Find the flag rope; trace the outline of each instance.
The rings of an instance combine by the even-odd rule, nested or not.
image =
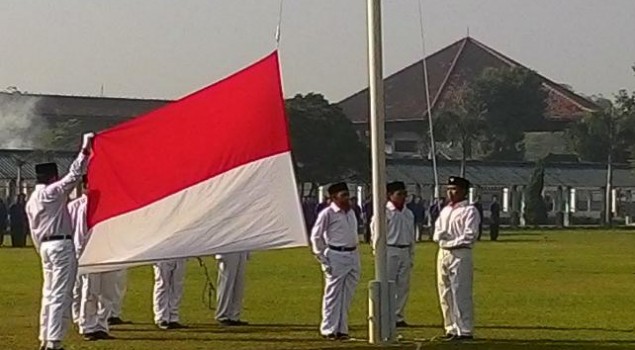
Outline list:
[[[214,302],[216,291],[215,287],[210,276],[207,266],[202,258],[197,257],[198,263],[199,261],[199,266],[203,269],[204,273],[205,281],[206,279],[202,292],[202,297],[201,299],[203,304],[207,306],[209,310],[215,310]]]
[[[425,43],[424,26],[423,19],[422,0],[417,0],[418,6],[420,31],[421,47],[423,67],[423,76],[428,118],[430,141],[430,154],[432,159],[434,183],[434,198],[436,199],[440,198],[438,172],[436,158],[437,157],[432,116],[432,111],[431,107],[429,85]]]

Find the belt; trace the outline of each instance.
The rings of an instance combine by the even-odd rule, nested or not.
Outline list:
[[[41,239],[41,242],[55,241],[60,240],[71,240],[73,239],[72,235],[55,235],[51,236],[45,237]]]
[[[470,249],[471,249],[471,246],[467,245],[461,245],[457,246],[451,247],[442,248],[442,249],[451,251],[453,250]]]
[[[328,245],[329,249],[336,251],[345,252],[355,251],[358,248],[356,247],[340,247],[336,246]]]
[[[389,244],[386,246],[397,248],[403,249],[412,247],[410,246],[412,245],[398,245]]]

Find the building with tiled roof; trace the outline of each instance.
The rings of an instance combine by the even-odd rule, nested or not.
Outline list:
[[[423,59],[387,77],[384,82],[385,96],[387,149],[389,153],[400,155],[422,156],[428,150],[424,135],[428,132],[426,93],[424,86]],[[451,92],[451,87],[470,83],[479,77],[482,72],[489,68],[524,67],[523,65],[470,37],[466,37],[432,54],[425,59],[427,64],[432,116],[439,111],[445,99]],[[539,76],[548,95],[545,131],[562,130],[567,123],[577,120],[586,114],[599,108],[592,101],[545,77]],[[365,131],[369,116],[369,100],[368,89],[364,89],[337,103],[352,122],[358,125],[358,129]]]

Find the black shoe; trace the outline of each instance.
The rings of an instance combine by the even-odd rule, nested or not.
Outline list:
[[[163,330],[168,330],[169,328],[169,323],[166,321],[161,321],[161,322],[157,324],[157,327]]]
[[[112,317],[107,320],[107,321],[109,325],[110,326],[126,324],[130,322],[127,322],[118,317]]]
[[[471,335],[463,335],[447,334],[441,340],[449,342],[458,341],[473,340],[473,336]]]
[[[248,322],[237,320],[233,320],[226,319],[218,321],[220,322],[218,323],[223,326],[243,326],[248,325]]]
[[[105,331],[97,331],[99,332],[95,332],[95,334],[99,340],[107,340],[116,339]]]
[[[399,328],[404,328],[409,327],[409,324],[404,321],[400,321],[396,323],[396,327]]]
[[[336,340],[337,338],[336,334],[331,333],[331,334],[323,335],[321,336],[325,339],[330,340]]]
[[[349,340],[350,338],[350,336],[348,334],[344,333],[337,333],[336,335],[336,339],[339,340]]]
[[[87,333],[83,335],[83,339],[87,341],[95,341],[100,339],[98,333],[99,332],[90,332],[92,333]]]
[[[184,325],[183,325],[178,322],[169,322],[168,325],[168,329],[184,329],[188,327]]]
[[[456,340],[462,341],[460,340],[472,340],[475,338],[471,335],[460,335],[462,336],[458,336],[457,335]]]

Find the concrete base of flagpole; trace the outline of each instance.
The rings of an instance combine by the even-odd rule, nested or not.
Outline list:
[[[395,304],[396,300],[393,297],[395,289],[395,284],[391,281],[386,284],[387,290],[382,293],[382,282],[374,280],[369,283],[369,343],[374,344],[390,344],[395,342],[396,326]]]

